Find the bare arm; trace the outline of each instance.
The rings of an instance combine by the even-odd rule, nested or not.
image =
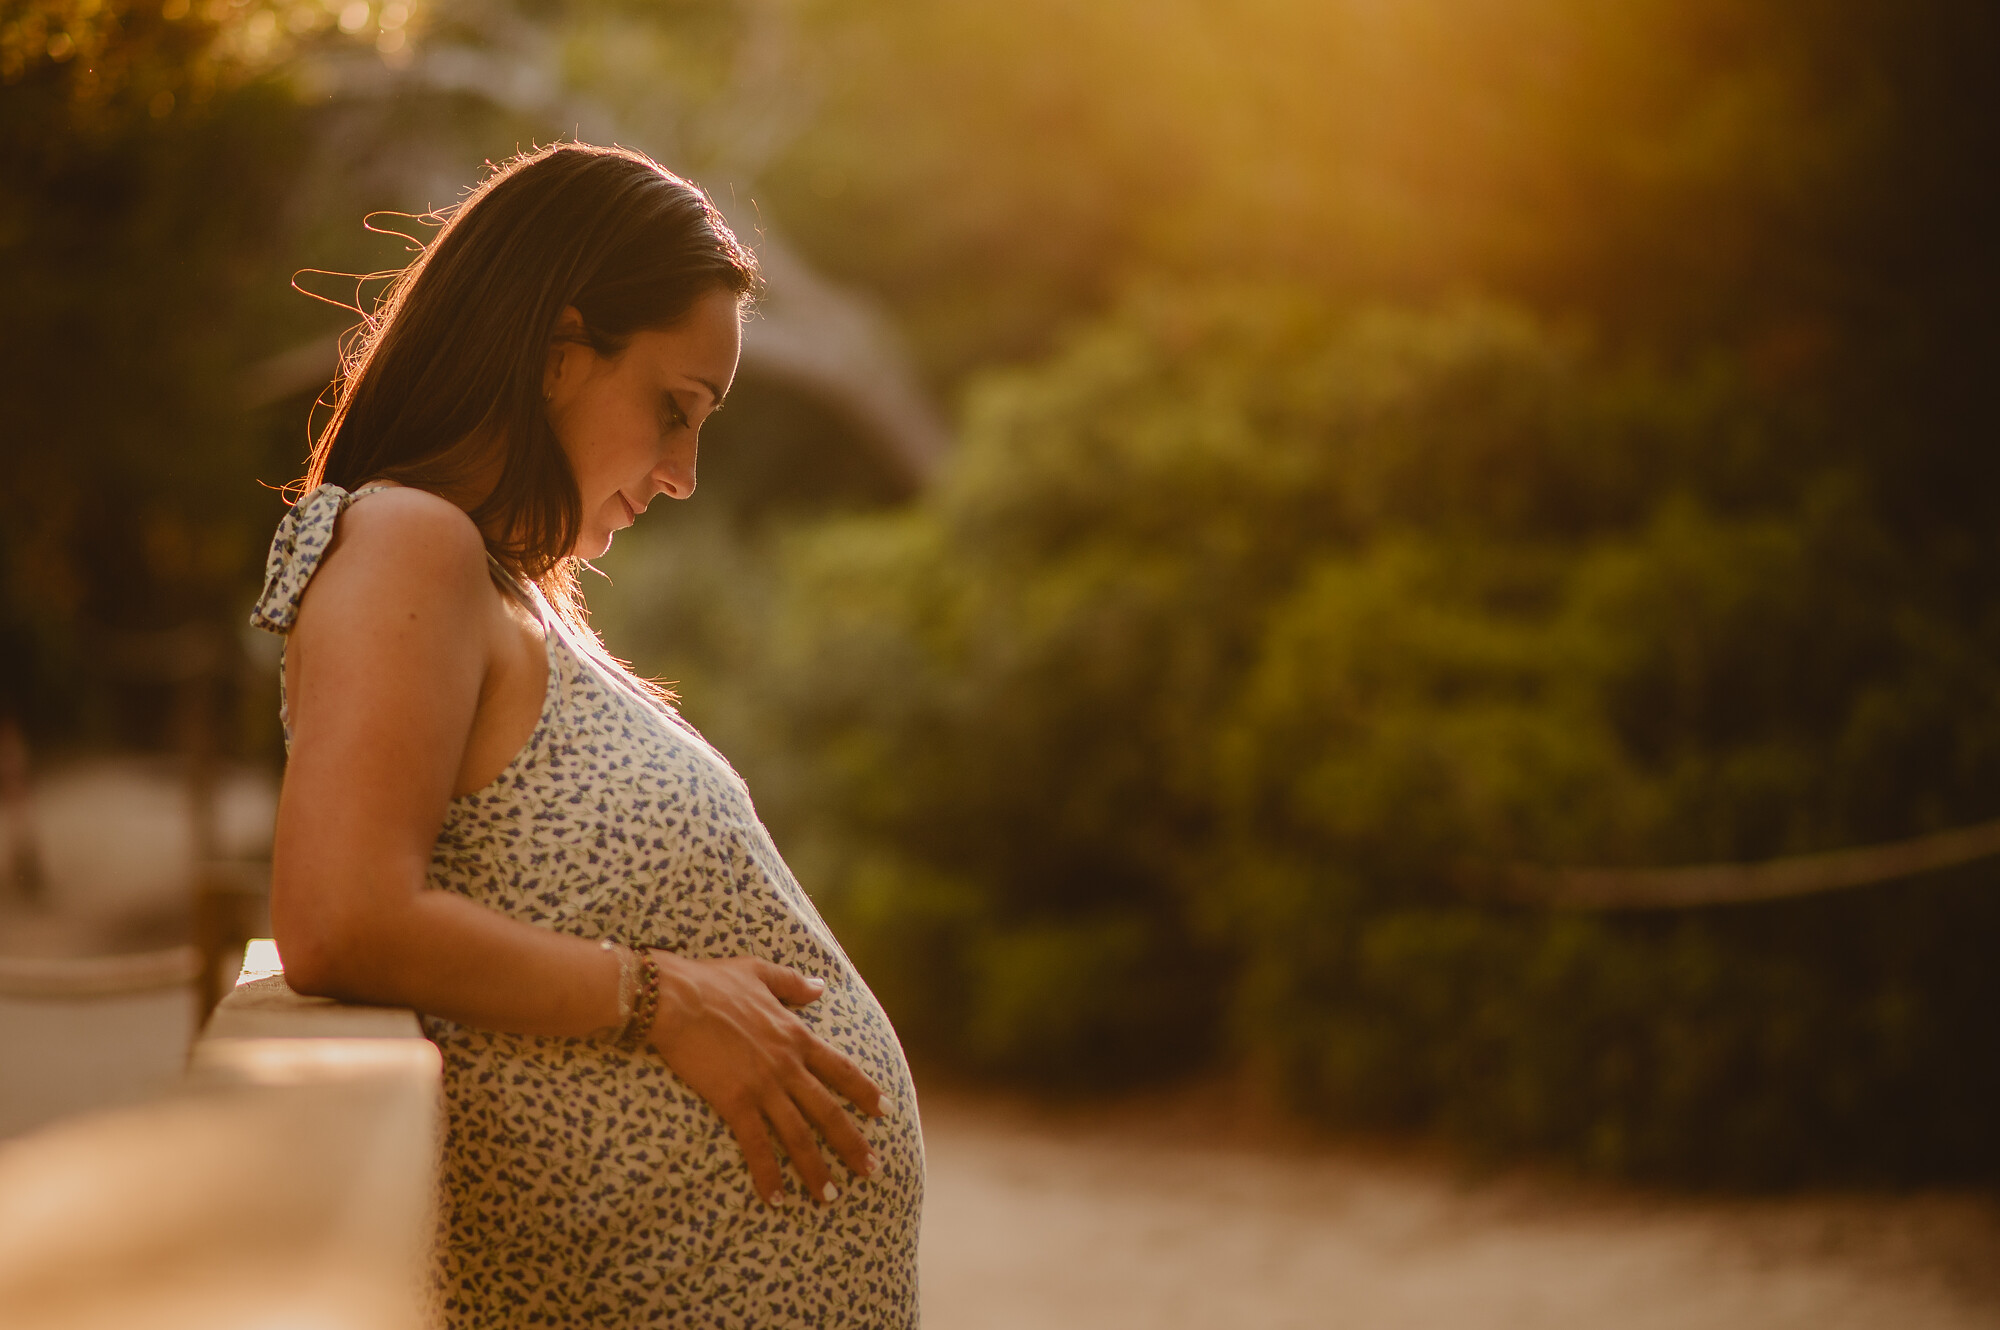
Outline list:
[[[430,859],[493,661],[493,597],[478,531],[462,514],[434,496],[412,492],[383,494],[343,515],[338,537],[306,594],[290,644],[288,684],[295,740],[280,799],[273,869],[272,921],[293,984],[305,991],[412,1007],[485,1028],[532,1034],[581,1035],[616,1020],[616,962],[589,943],[512,920],[455,894],[424,889]]]
[[[587,1036],[617,1023],[617,961],[594,942],[540,928],[426,884],[431,855],[504,640],[479,534],[468,518],[434,495],[390,492],[349,510],[301,605],[289,648],[288,681],[294,743],[280,798],[273,867],[272,920],[291,984],[303,992],[415,1008],[475,1027],[533,1035]],[[801,974],[751,959],[699,962],[655,952],[662,965],[662,1013],[653,1035],[669,1064],[723,1113],[742,1142],[761,1192],[774,1195],[779,1179],[768,1133],[775,1127],[813,1194],[823,1195],[831,1178],[816,1146],[794,1121],[802,1110],[855,1173],[870,1172],[866,1143],[827,1085],[869,1111],[879,1111],[879,1092],[851,1062],[820,1041],[783,1004],[811,1002],[819,990]]]

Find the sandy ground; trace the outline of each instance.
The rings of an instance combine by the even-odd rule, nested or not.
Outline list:
[[[1979,1196],[1804,1196],[1770,1200],[1696,1199],[1593,1186],[1527,1171],[1478,1181],[1425,1154],[1291,1142],[1256,1144],[1253,1131],[1216,1129],[1153,1104],[1059,1115],[933,1092],[923,1107],[930,1172],[921,1257],[927,1330],[1023,1330],[1027,1328],[1368,1327],[1372,1330],[1670,1330],[1863,1330],[2000,1327],[2000,1205]]]

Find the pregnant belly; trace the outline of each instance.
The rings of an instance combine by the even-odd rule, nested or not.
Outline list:
[[[923,1191],[923,1148],[915,1093],[896,1037],[879,1005],[861,982],[839,973],[826,995],[800,1012],[817,1034],[854,1060],[885,1093],[886,1114],[878,1119],[856,1118],[882,1166],[872,1178],[853,1178],[826,1152],[843,1192],[832,1204],[807,1199],[795,1170],[787,1168],[787,1195],[777,1208],[756,1195],[739,1146],[721,1117],[650,1052],[628,1056],[600,1042],[492,1034],[431,1020],[425,1024],[444,1055],[448,1126],[444,1162],[448,1281],[491,1278],[496,1258],[567,1272],[565,1287],[643,1288],[648,1303],[742,1297],[751,1322],[781,1271],[800,1307],[834,1307],[850,1296],[860,1267],[869,1268],[868,1284],[894,1303],[903,1284],[914,1316],[916,1236]]]

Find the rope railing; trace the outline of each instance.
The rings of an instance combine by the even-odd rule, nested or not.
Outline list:
[[[1772,901],[1886,883],[2000,856],[2000,819],[1889,843],[1785,857],[1759,862],[1640,868],[1544,866],[1524,863],[1464,866],[1458,876],[1469,895],[1515,904],[1603,910],[1669,909]]]

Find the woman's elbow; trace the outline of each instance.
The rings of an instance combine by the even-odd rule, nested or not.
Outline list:
[[[304,996],[341,997],[338,968],[323,946],[274,926],[274,932],[283,964],[286,983],[294,991]]]
[[[317,930],[285,927],[274,918],[273,931],[283,965],[284,976],[288,986],[300,995],[336,998],[347,998],[352,985],[352,975],[340,948],[329,945],[328,940]]]
[[[300,994],[350,1001],[369,999],[372,973],[377,966],[368,930],[360,922],[335,912],[286,909],[282,892],[273,892],[272,927],[288,986]]]

